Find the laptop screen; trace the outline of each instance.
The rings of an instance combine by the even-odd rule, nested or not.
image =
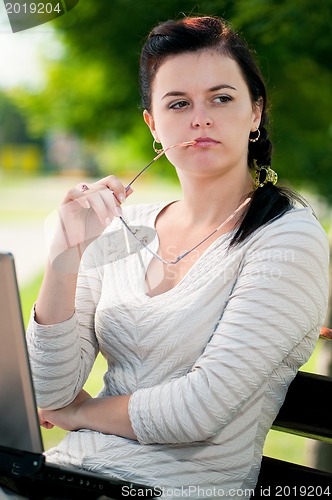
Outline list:
[[[43,453],[43,448],[36,407],[25,337],[25,333],[22,316],[19,292],[18,288],[13,256],[9,253],[0,253],[0,446],[36,453]]]

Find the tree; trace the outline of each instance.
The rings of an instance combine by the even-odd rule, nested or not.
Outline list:
[[[273,134],[277,148],[277,167],[281,174],[295,185],[313,185],[330,203],[332,199],[332,177],[330,173],[332,146],[332,107],[331,103],[332,61],[330,56],[331,42],[331,27],[329,22],[332,12],[332,4],[330,0],[323,0],[314,10],[309,0],[300,0],[296,2],[255,0],[250,3],[250,9],[246,8],[246,0],[238,0],[237,11],[234,21],[241,29],[259,54],[272,95]]]
[[[12,144],[15,143],[22,143],[33,142],[33,140],[29,134],[27,128],[25,121],[19,110],[13,101],[4,92],[0,92],[0,147],[8,143]]]
[[[330,55],[331,33],[331,0],[323,0],[313,9],[310,0],[299,0],[295,2],[268,0],[202,1],[198,5],[188,0],[149,1],[115,0],[108,2],[101,0],[85,0],[68,14],[54,21],[54,25],[66,48],[64,58],[59,62],[50,66],[48,86],[27,105],[25,100],[21,101],[33,116],[34,125],[40,130],[51,122],[71,128],[87,137],[97,137],[111,130],[113,134],[130,134],[132,130],[137,130],[137,122],[142,119],[139,107],[138,72],[138,62],[140,49],[148,32],[156,23],[169,18],[177,18],[187,14],[203,14],[224,16],[241,32],[258,53],[272,98],[272,135],[276,146],[275,165],[281,178],[299,186],[314,187],[331,202],[332,180],[330,173],[330,159],[332,155],[332,135],[330,90],[332,85],[332,61]],[[142,135],[143,147],[150,138],[147,131],[146,136]]]

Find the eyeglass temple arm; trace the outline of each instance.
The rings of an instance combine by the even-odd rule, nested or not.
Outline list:
[[[247,197],[229,217],[215,229],[218,231],[224,226],[232,219],[233,219],[235,215],[251,201],[251,197]]]
[[[188,146],[196,144],[196,141],[192,140],[194,141],[187,141],[183,143],[175,144],[163,150],[154,157],[131,181],[125,188],[126,193],[130,188],[131,186],[144,171],[153,163],[157,160],[168,151],[176,147],[183,146]]]
[[[174,264],[181,260],[188,254],[204,243],[207,240],[211,237],[223,227],[231,220],[233,219],[235,215],[251,201],[251,197],[249,197],[245,199],[245,201],[224,221],[211,233],[204,239],[194,247],[190,250],[185,251],[177,257],[175,261],[171,263]]]
[[[131,186],[144,171],[154,162],[166,152],[166,150],[160,153],[154,158],[138,173],[125,188],[126,193],[130,188]]]

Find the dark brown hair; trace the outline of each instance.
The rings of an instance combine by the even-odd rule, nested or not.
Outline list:
[[[258,166],[270,166],[272,161],[272,145],[267,132],[268,119],[266,87],[260,70],[246,42],[223,19],[207,16],[209,17],[188,17],[177,21],[169,20],[156,26],[149,34],[141,52],[140,67],[141,106],[151,113],[151,97],[154,78],[158,70],[166,58],[179,54],[212,48],[236,61],[247,84],[253,105],[262,104],[262,116],[259,128],[260,136],[257,142],[249,142],[248,149],[248,165],[250,169],[254,169],[254,159]],[[260,187],[253,193],[251,202],[243,218],[233,239],[232,244],[241,242],[256,229],[270,221],[281,216],[295,205],[295,201],[303,201],[296,193],[284,188],[277,187],[268,182],[264,187]]]

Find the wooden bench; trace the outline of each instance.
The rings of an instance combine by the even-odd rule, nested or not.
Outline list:
[[[331,403],[332,389],[332,377],[313,374],[300,371],[290,385],[285,401],[273,424],[272,429],[330,443],[332,444],[332,407]],[[311,498],[332,499],[332,472],[327,472],[264,456],[256,488],[252,498]],[[321,331],[320,337],[332,341],[332,330],[324,327]]]

